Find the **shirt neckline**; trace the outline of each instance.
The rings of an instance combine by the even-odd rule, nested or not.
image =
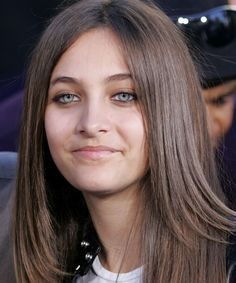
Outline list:
[[[101,263],[98,256],[97,256],[92,264],[93,270],[96,274],[98,276],[106,280],[108,280],[116,282],[133,280],[139,278],[141,278],[143,271],[143,267],[140,267],[133,270],[129,272],[125,273],[120,273],[118,274],[110,271],[104,268]]]

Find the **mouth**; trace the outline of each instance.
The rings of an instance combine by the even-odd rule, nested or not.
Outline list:
[[[86,147],[81,147],[74,151],[73,152],[76,156],[83,159],[92,160],[98,160],[108,158],[115,154],[116,153],[121,152],[121,151],[111,147],[103,146],[84,146]]]

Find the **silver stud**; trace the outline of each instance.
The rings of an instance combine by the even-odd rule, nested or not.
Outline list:
[[[81,247],[88,247],[89,245],[90,244],[86,241],[82,241],[81,243]]]
[[[93,259],[93,257],[90,253],[86,253],[85,258],[88,262],[89,261]]]

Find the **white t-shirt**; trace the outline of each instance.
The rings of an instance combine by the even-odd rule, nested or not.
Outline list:
[[[127,273],[120,273],[119,275],[116,273],[111,272],[107,270],[102,266],[98,257],[99,256],[97,256],[94,261],[92,266],[94,270],[90,269],[89,271],[86,275],[82,277],[78,277],[75,282],[78,283],[112,283],[116,282],[123,283],[142,283],[142,278],[143,268],[141,267]]]

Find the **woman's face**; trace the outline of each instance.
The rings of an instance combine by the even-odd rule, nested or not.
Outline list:
[[[92,30],[84,34],[63,54],[52,73],[48,95],[48,102],[45,115],[45,127],[47,139],[52,157],[59,170],[72,185],[82,191],[101,194],[109,194],[137,187],[139,180],[143,177],[146,165],[146,157],[144,148],[145,136],[143,120],[135,92],[133,81],[121,50],[119,40],[109,29],[101,29]]]
[[[223,137],[231,127],[233,120],[234,104],[234,100],[233,95],[236,91],[236,80],[233,80],[219,86],[203,90],[203,95],[205,99],[207,107],[208,113],[208,117],[210,133],[212,139],[215,146],[217,146]]]

